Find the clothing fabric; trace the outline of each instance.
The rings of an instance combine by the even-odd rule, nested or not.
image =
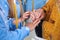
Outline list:
[[[27,27],[25,26],[23,26],[22,22],[18,24],[18,29],[16,29],[16,25],[13,24],[13,22],[15,19],[14,18],[10,18],[8,17],[9,11],[9,5],[7,1],[8,0],[0,0],[0,40],[24,40],[25,37],[29,35],[30,31],[31,30]],[[47,0],[37,0],[39,1],[35,0],[34,1],[34,7],[35,5],[34,9],[42,8],[45,4]],[[25,0],[27,1],[24,7],[24,0],[22,2],[22,3],[24,10],[29,11],[33,10],[32,9],[32,0]],[[16,4],[17,10],[18,18],[20,18],[20,9],[19,2],[16,0]],[[26,7],[26,8],[25,9],[25,7]]]

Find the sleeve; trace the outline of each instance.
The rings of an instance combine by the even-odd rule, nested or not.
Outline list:
[[[15,30],[16,29],[16,25],[12,23],[14,22],[13,21],[16,19],[12,18],[9,18],[9,23],[8,21],[10,29],[11,30]],[[21,21],[18,25],[18,27],[20,30],[22,26],[23,26]]]
[[[0,40],[23,40],[27,35],[28,37],[29,32],[30,31],[25,29],[27,28],[23,27],[22,29],[18,29],[14,31],[10,31],[2,29],[0,29]]]
[[[37,0],[39,1],[35,0],[36,3],[34,3],[34,9],[38,9],[43,7],[44,6],[45,6],[48,1],[49,0]]]
[[[0,12],[0,40],[22,40],[27,36],[28,36],[30,31],[28,27],[23,27],[20,29],[16,29],[15,31],[11,31],[10,32],[9,27],[10,26],[6,25],[5,24],[2,17],[1,16],[1,10]],[[3,17],[4,17],[4,16],[3,15]],[[6,28],[6,26],[7,26],[7,27]]]
[[[43,7],[48,1],[46,0],[34,0],[34,8],[35,10]],[[27,0],[26,5],[26,11],[31,11],[32,9],[32,0]]]

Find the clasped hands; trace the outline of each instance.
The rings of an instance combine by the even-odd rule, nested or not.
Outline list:
[[[35,28],[41,21],[44,17],[44,13],[43,9],[37,9],[39,10],[35,10],[30,12],[29,11],[24,13],[21,17],[21,18],[18,19],[18,23],[20,23],[20,22],[25,20],[28,19],[26,20],[30,19],[33,21],[31,22],[26,23],[26,28],[27,26],[30,30],[31,32],[34,28],[35,30]],[[15,23],[15,22],[16,21],[12,22]]]

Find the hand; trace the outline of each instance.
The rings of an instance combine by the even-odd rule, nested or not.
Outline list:
[[[33,11],[36,18],[37,19],[38,18],[43,19],[45,15],[43,9],[37,9],[39,10],[35,10]]]
[[[31,15],[29,13],[31,12],[26,12],[22,15],[23,16],[18,19],[18,23],[19,23],[23,21],[29,17],[27,16]],[[13,23],[16,24],[16,20],[14,20]]]
[[[30,28],[30,30],[31,32],[34,28],[35,30],[35,27],[40,23],[40,19],[41,18],[37,19],[33,22],[27,23],[26,26]]]
[[[41,13],[36,10],[33,11],[33,12],[36,19],[40,17],[42,13]]]
[[[39,9],[35,11],[42,13],[41,14],[40,19],[43,19],[45,17],[45,13],[44,13],[43,9]]]
[[[25,12],[20,19],[23,21],[29,18],[30,14],[30,12]]]
[[[30,18],[33,22],[35,20],[35,16],[33,12],[30,12]]]

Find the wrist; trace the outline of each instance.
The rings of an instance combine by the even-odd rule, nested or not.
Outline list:
[[[22,17],[20,18],[22,22],[23,21],[26,20]]]

